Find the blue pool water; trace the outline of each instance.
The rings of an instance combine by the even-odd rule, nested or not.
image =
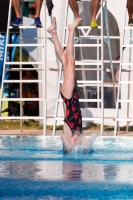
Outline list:
[[[100,199],[104,200],[109,199],[133,199],[133,138],[129,137],[130,138],[123,137],[119,138],[105,137],[97,137],[93,143],[92,147],[91,147],[90,138],[87,138],[91,148],[90,152],[86,153],[80,152],[73,152],[68,155],[64,154],[62,150],[62,143],[60,137],[29,137],[0,137],[0,199],[7,200],[16,199],[29,200],[66,200],[70,199],[75,200],[83,200]]]

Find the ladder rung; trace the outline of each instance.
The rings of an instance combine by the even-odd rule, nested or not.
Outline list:
[[[132,102],[133,104],[133,98],[132,100],[130,99],[125,100],[121,99],[119,99],[118,102]]]
[[[40,44],[36,43],[37,44],[33,44],[29,43],[31,44],[7,44],[7,47],[12,47],[16,46],[17,47],[37,47],[44,46],[44,44]]]
[[[102,60],[94,60],[86,59],[88,60],[83,60],[79,61],[77,60],[75,61],[75,65],[102,65]],[[120,61],[112,60],[112,63],[118,63],[119,65]],[[110,63],[110,60],[104,60],[104,63]]]
[[[9,26],[9,29],[19,29],[17,30],[22,29],[34,29],[41,28],[43,27],[39,27],[31,25],[32,26],[18,26],[20,27]]]
[[[79,99],[79,102],[101,102],[101,99]],[[58,99],[59,102],[63,102],[63,100],[62,99]]]
[[[101,117],[97,118],[96,117],[92,118],[86,118],[88,117],[84,118],[83,116],[82,121],[92,121],[96,120],[100,121],[101,119]],[[56,121],[57,120],[63,121],[65,119],[62,117],[56,117]]]
[[[113,87],[113,84],[109,84],[109,85],[105,83],[104,82],[104,87],[109,87],[107,88]],[[115,85],[115,87],[118,87],[118,85]]]
[[[43,65],[45,63],[43,62],[5,62],[6,65]]]
[[[118,63],[119,65],[120,61],[116,60],[112,60],[112,63]],[[104,60],[104,63],[110,63],[110,60]]]
[[[122,37],[118,36],[109,36],[109,40],[110,39],[120,39]],[[108,38],[107,36],[104,36],[105,39]]]
[[[21,39],[26,40],[26,39],[30,39],[35,40],[44,39],[44,37],[21,37]]]
[[[102,47],[102,45],[100,44],[74,44],[74,47]],[[65,47],[68,45],[66,44],[62,45]]]
[[[97,84],[91,83],[87,83],[89,84],[81,84],[83,85],[78,84],[78,87],[87,87],[85,86],[97,87]],[[100,83],[98,86],[101,87]]]
[[[89,26],[79,26],[75,29],[93,29]],[[101,26],[98,26],[98,29],[101,29]],[[66,29],[68,29],[67,25],[65,28]]]
[[[76,82],[79,83],[91,83],[94,84],[92,83],[98,84],[96,83],[100,84],[103,82],[101,81],[88,81],[90,80],[86,81],[79,80],[79,81]]]
[[[124,65],[131,65],[129,66],[133,65],[133,63],[129,62],[131,63],[121,63],[122,67]]]
[[[84,38],[88,39],[86,38],[91,39],[101,39],[101,36],[96,36],[89,35],[85,36],[74,37],[75,39],[78,38],[76,39],[80,38]],[[120,36],[109,36],[109,39],[120,39]],[[108,39],[108,37],[106,36],[104,36],[104,39]]]
[[[102,102],[102,100],[100,99],[79,99],[79,102]]]
[[[2,101],[44,101],[44,99],[42,98],[1,98]]]
[[[90,68],[75,68],[76,71],[101,71],[103,69]]]
[[[120,84],[133,84],[133,81],[120,81]]]
[[[115,119],[115,117],[103,117],[106,119]],[[64,118],[62,117],[56,117],[56,119],[59,119],[64,120]],[[56,116],[47,116],[47,118],[54,118]],[[90,118],[88,119],[92,119],[94,118]],[[94,119],[98,119],[100,118],[96,118]],[[86,119],[85,117],[84,120]],[[82,117],[82,119],[83,119],[83,118]]]
[[[123,47],[133,47],[133,44],[124,44]]]
[[[101,81],[93,81],[89,80],[91,81],[87,80],[87,81],[78,80],[77,83],[92,83],[93,85],[93,83],[97,84],[97,83],[101,84],[103,82]],[[63,81],[60,81],[60,83],[63,83]]]
[[[3,80],[4,83],[40,83],[44,82],[44,80]]]
[[[86,83],[82,85],[78,84],[78,87],[91,86],[97,87],[95,86],[97,86],[95,82],[95,84],[93,83],[94,84],[90,83],[86,84]],[[108,83],[105,82],[103,83],[104,87],[113,87],[113,83],[112,82]],[[115,87],[118,87],[118,83],[114,83]],[[101,87],[101,85],[98,86]]]
[[[91,40],[96,39],[100,39],[101,41],[101,36],[97,36],[89,35],[81,35],[83,36],[75,37],[73,38],[76,39],[93,39]],[[52,37],[47,37],[47,39],[52,40]],[[112,39],[119,39],[121,37],[117,38],[113,37],[115,38],[109,38]],[[107,38],[106,36],[105,38]]]
[[[27,118],[27,120],[31,119],[35,120],[36,119],[43,119],[46,117],[36,116],[31,116],[33,117],[29,116],[20,116],[22,117],[18,116],[9,116],[3,117],[5,116],[0,116],[0,119],[7,119],[8,120],[9,119],[14,120],[18,119],[22,119],[26,120]]]
[[[7,68],[5,69],[8,71],[29,71],[40,70],[44,70],[44,68],[9,68],[11,69]]]
[[[107,86],[109,86],[113,85],[113,82],[104,82],[103,84]],[[118,87],[118,83],[116,82],[114,82],[114,84],[117,88]]]
[[[75,65],[93,65],[97,66],[98,65],[102,65],[102,63],[100,62],[91,62],[87,61],[89,62],[85,61],[75,61]]]
[[[117,118],[117,121],[133,121],[133,118]]]
[[[101,39],[101,36],[93,36],[89,35],[91,36],[88,35],[84,36],[74,37],[76,40],[76,38],[79,39],[77,38],[84,39]]]
[[[133,29],[133,26],[125,26],[124,29]]]

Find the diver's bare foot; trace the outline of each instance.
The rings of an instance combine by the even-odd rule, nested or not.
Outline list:
[[[75,20],[72,24],[68,25],[68,28],[69,30],[74,29],[80,25],[81,25],[81,23],[83,20],[83,18],[79,18]]]
[[[57,18],[53,17],[51,25],[47,30],[50,34],[54,33],[56,31],[57,27],[56,23],[56,19]]]

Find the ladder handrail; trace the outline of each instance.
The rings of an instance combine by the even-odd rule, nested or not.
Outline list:
[[[60,86],[60,81],[62,74],[62,65],[59,61],[57,57],[56,56],[57,62],[58,64],[59,62],[59,72],[58,79],[57,94],[57,98],[55,107],[54,122],[52,135],[54,136],[55,135],[56,127],[56,120],[58,108],[59,104],[58,106],[58,101],[60,94],[60,88],[59,90]],[[67,3],[66,11],[65,16],[66,14],[66,18],[64,19],[66,19],[65,24],[67,24],[67,18],[69,5]],[[64,34],[63,32],[64,36],[63,43],[65,42],[66,36],[66,29],[64,29]]]
[[[8,43],[10,31],[10,29],[16,29],[10,26],[11,16],[11,8],[12,0],[10,0],[9,5],[8,21],[7,26],[7,36],[5,48],[5,52],[4,63],[2,79],[2,84],[0,97],[0,114],[2,109],[1,103],[2,105],[2,101],[19,101],[20,103],[20,116],[18,117],[14,117],[10,116],[6,117],[0,116],[0,119],[20,119],[20,127],[22,132],[22,119],[38,119],[43,120],[43,133],[45,136],[46,132],[46,93],[45,95],[46,89],[46,75],[45,71],[46,67],[46,59],[43,59],[43,62],[23,62],[22,59],[22,46],[36,46],[40,47],[45,46],[46,48],[46,42],[45,31],[43,31],[43,33],[44,37],[36,37],[36,39],[44,39],[43,44],[38,43],[36,44],[22,44],[23,37],[22,36],[22,30],[26,28],[32,29],[33,28],[38,28],[35,26],[21,26],[17,28],[17,32],[19,29],[20,33],[20,44],[10,44]],[[26,82],[40,83],[44,86],[42,86],[43,91],[41,93],[42,96],[37,98],[21,98],[22,96],[22,83],[23,83]],[[40,65],[43,67],[36,69],[37,68],[31,70],[34,70],[43,71],[44,75],[42,80],[38,79],[39,80],[22,80],[22,73],[23,69],[25,71],[27,70],[22,68],[22,64],[29,64]],[[32,117],[28,116],[27,117],[23,116],[22,101],[40,101],[42,109],[42,115],[44,116],[36,116]],[[20,83],[20,98],[1,98],[3,97],[4,87],[4,83],[18,83],[16,82]],[[16,71],[19,71],[20,73],[20,80],[5,80],[5,75],[6,69],[8,72],[8,68],[7,70],[6,65],[11,65],[13,64],[19,64],[20,69],[16,69]],[[16,46],[20,47],[20,61],[18,62],[7,62],[7,48],[10,47],[14,47],[12,46]],[[46,15],[45,11],[46,9],[46,5],[44,1],[43,0],[43,2],[42,9],[44,4],[44,19],[45,17],[44,24],[44,29],[46,29],[46,24],[45,19],[46,21]],[[46,57],[46,53],[45,48],[43,48],[44,52],[42,58]],[[22,4],[20,12],[22,11]],[[22,2],[24,1],[22,0],[21,0]],[[11,67],[10,70],[11,72]],[[14,70],[15,72],[15,69],[13,69]]]
[[[125,33],[125,28],[123,28],[123,30],[120,46],[120,59],[119,74],[118,84],[117,97],[116,109],[115,118],[115,122],[114,126],[115,124],[114,131],[114,136],[117,136],[117,132],[118,120],[119,106],[120,89],[121,80],[122,72],[122,68],[123,54],[123,48]],[[125,6],[125,18],[123,23],[123,27],[125,27],[126,21],[126,19],[127,11]]]
[[[101,27],[102,25],[101,32],[101,46],[102,44],[101,51],[101,58],[102,62],[101,69],[102,67],[101,76],[102,83],[101,86],[102,84],[101,89],[101,100],[102,98],[101,107],[101,129],[100,133],[101,137],[103,134],[104,118],[104,83],[103,85],[104,79],[104,40],[103,35],[104,37],[103,28],[103,6],[104,0],[101,0]]]
[[[107,36],[107,40],[104,40],[107,42],[109,55],[110,61],[110,66],[112,79],[113,87],[113,95],[114,99],[113,97],[114,100],[114,104],[116,108],[116,97],[115,82],[114,73],[113,66],[112,57],[111,46],[109,34],[109,27],[108,23],[107,10],[107,3],[105,2],[104,8],[105,22],[106,32]]]

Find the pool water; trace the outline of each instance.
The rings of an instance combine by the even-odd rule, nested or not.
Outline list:
[[[84,199],[82,200],[101,199],[105,200],[108,199],[133,199],[133,138],[129,137],[121,137],[117,138],[109,137],[98,137],[93,140],[93,144],[91,144],[89,136],[87,139],[90,146],[90,151],[85,153],[83,152],[73,152],[67,155],[62,152],[62,142],[59,136],[51,137],[44,137],[40,136],[36,137],[27,137],[29,136],[21,137],[16,136],[14,137],[0,137],[0,200],[20,199],[25,200],[29,199],[38,200],[46,199],[47,200],[61,200],[70,199],[75,200]]]

